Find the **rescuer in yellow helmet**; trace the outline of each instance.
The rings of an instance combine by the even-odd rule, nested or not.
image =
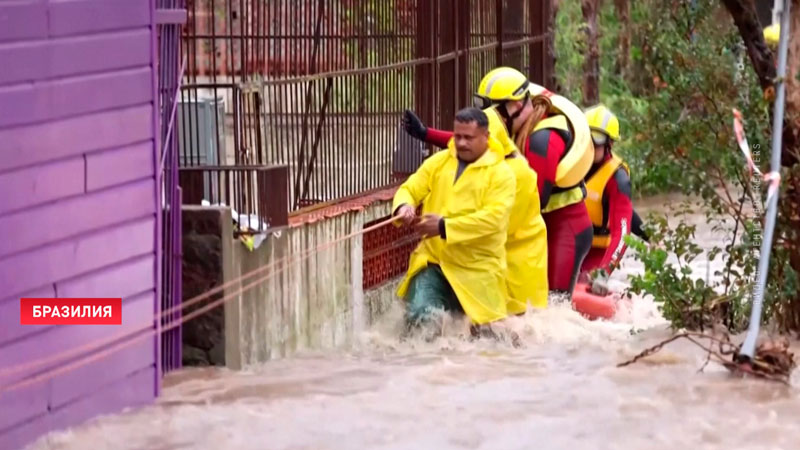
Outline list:
[[[579,268],[591,245],[592,227],[584,203],[585,191],[583,180],[592,163],[592,148],[585,116],[576,106],[564,98],[528,81],[522,73],[510,67],[499,67],[487,73],[480,83],[474,98],[475,105],[491,113],[495,123],[502,125],[537,175],[537,190],[543,217],[547,231],[547,272],[549,289],[571,293],[577,280]],[[407,132],[412,136],[440,147],[445,147],[453,133],[427,127],[410,111],[406,111],[404,121]],[[502,126],[493,131],[491,135],[501,135]]]
[[[490,145],[490,150],[496,152],[512,170],[515,180],[516,191],[507,229],[506,254],[506,282],[508,289],[508,297],[507,310],[509,314],[523,314],[529,305],[535,308],[543,308],[547,306],[548,293],[547,266],[547,235],[544,220],[541,214],[536,174],[529,166],[508,134],[504,119],[496,109],[491,107],[483,110],[489,122],[490,141],[498,145]],[[410,111],[406,111],[405,119],[407,131],[414,137],[439,145],[447,145],[453,133],[425,128],[420,119]]]
[[[581,268],[582,278],[591,271],[599,268],[605,272],[604,279],[609,276],[622,258],[626,248],[623,237],[633,231],[647,241],[647,237],[640,229],[641,221],[633,210],[630,171],[626,163],[612,151],[613,144],[620,139],[618,118],[605,105],[597,105],[586,110],[585,114],[591,131],[591,136],[594,146],[594,162],[586,178],[587,197],[585,202],[594,230],[591,249]]]
[[[780,24],[775,23],[763,29],[763,35],[766,43],[772,50],[776,50],[778,46],[780,35]]]

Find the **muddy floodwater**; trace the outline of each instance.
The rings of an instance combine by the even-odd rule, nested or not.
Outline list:
[[[676,342],[645,361],[619,369],[615,365],[671,335],[655,304],[647,298],[637,298],[611,322],[589,322],[565,306],[557,306],[513,320],[509,325],[519,333],[524,347],[515,349],[510,344],[462,339],[457,326],[435,342],[399,341],[400,304],[378,325],[364,333],[355,347],[334,352],[309,353],[236,372],[220,369],[185,370],[167,377],[163,395],[151,406],[96,420],[83,426],[41,438],[31,449],[150,450],[183,449],[542,449],[800,449],[800,401],[796,388],[769,382],[731,378],[726,370],[713,363],[698,373],[707,355],[687,342]],[[703,245],[719,244],[721,239],[699,214],[691,219],[700,227],[698,238]],[[642,270],[628,254],[621,269],[614,274],[612,288],[623,289],[627,274]],[[664,197],[635,203],[642,215],[653,209],[664,211]],[[706,277],[719,263],[700,260],[692,267],[698,276]]]

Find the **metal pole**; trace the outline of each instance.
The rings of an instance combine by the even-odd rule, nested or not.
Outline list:
[[[763,298],[769,263],[769,259],[776,219],[779,187],[768,200],[768,206],[764,237],[762,242],[757,277],[749,326],[747,334],[741,348],[740,360],[747,361],[752,361],[755,351],[756,343],[759,332],[761,319]],[[785,83],[786,67],[789,33],[791,0],[784,0],[783,7],[777,14],[781,22],[780,36],[778,52],[778,63],[776,85],[776,98],[774,108],[771,162],[771,173],[778,173],[780,169],[785,97]]]

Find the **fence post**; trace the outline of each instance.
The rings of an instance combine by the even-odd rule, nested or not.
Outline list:
[[[433,87],[435,79],[434,74],[433,47],[436,41],[432,30],[435,2],[426,1],[417,6],[416,22],[417,26],[416,41],[416,59],[427,58],[430,62],[419,65],[415,70],[414,92],[416,112],[424,123],[434,126],[434,103],[432,99],[435,94]]]
[[[542,40],[530,44],[529,49],[529,59],[530,63],[529,74],[530,80],[549,89],[555,89],[554,82],[552,75],[553,71],[552,69],[553,61],[548,49],[550,37],[548,27],[551,22],[550,17],[551,8],[549,6],[551,0],[530,0],[529,11],[530,15],[530,36],[544,36]]]
[[[495,0],[496,37],[498,44],[496,48],[496,67],[502,66],[503,64],[503,0]]]
[[[183,190],[182,204],[195,204],[199,205],[203,199],[204,193],[204,173],[201,171],[179,169],[179,184]]]
[[[503,36],[503,42],[513,42],[525,37],[525,9],[524,0],[506,0],[506,5],[503,12],[504,16],[502,20],[503,28],[502,32]],[[504,57],[505,65],[512,67],[524,72],[526,68],[523,59],[523,47],[518,45],[511,48],[504,49]],[[535,17],[532,11],[527,11],[531,20]]]
[[[470,62],[469,57],[470,39],[472,28],[470,18],[470,6],[468,2],[456,2],[460,6],[457,10],[456,41],[456,50],[463,53],[458,54],[456,60],[457,67],[456,90],[456,109],[460,109],[471,104],[471,90],[475,89],[470,86],[469,71]]]
[[[262,220],[267,222],[269,228],[288,226],[289,197],[288,187],[289,181],[288,177],[289,169],[289,165],[276,165],[257,169],[257,173],[258,197],[262,203],[259,206],[259,212]]]

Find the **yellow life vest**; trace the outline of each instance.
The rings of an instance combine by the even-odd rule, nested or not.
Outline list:
[[[621,165],[629,175],[631,170],[622,159],[612,152],[612,157],[605,162],[586,182],[587,195],[585,201],[586,206],[592,223],[594,227],[594,233],[592,246],[596,248],[606,248],[610,245],[611,237],[607,227],[607,223],[608,219],[604,213],[602,201],[603,197],[603,193],[607,184],[616,171]]]
[[[583,177],[576,184],[565,189],[557,185],[553,187],[553,191],[549,197],[548,202],[542,210],[543,213],[551,212],[569,205],[578,203],[584,200],[586,194],[583,181]],[[533,132],[545,129],[549,129],[561,131],[572,135],[568,122],[568,118],[562,114],[557,114],[542,120],[535,126]],[[573,137],[572,144],[576,141]],[[567,146],[572,143],[566,142]],[[561,167],[561,162],[558,166]]]
[[[567,143],[568,148],[558,164],[555,181],[555,186],[561,188],[572,188],[578,186],[585,178],[593,163],[594,155],[594,146],[591,140],[591,132],[586,118],[583,112],[573,103],[561,96],[553,93],[541,86],[531,83],[528,91],[534,96],[541,95],[546,96],[550,101],[552,105],[550,112],[551,117],[542,122],[562,116],[566,119],[567,126],[572,138],[572,143]]]

